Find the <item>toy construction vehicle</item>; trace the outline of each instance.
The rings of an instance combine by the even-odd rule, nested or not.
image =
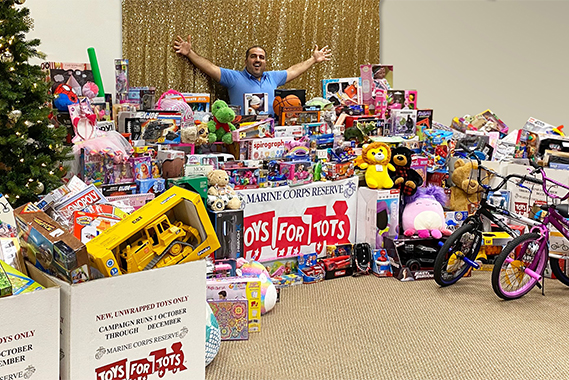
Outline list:
[[[174,186],[153,200],[90,241],[86,245],[92,266],[108,277],[130,273],[202,259],[218,249],[220,245],[200,195],[176,186]]]
[[[199,232],[196,228],[185,225],[179,221],[174,225],[171,224],[167,216],[163,215],[155,221],[146,226],[141,232],[142,236],[131,245],[127,245],[125,250],[120,252],[120,256],[126,261],[127,267],[127,272],[133,272],[172,265],[182,261],[191,253],[200,242]]]

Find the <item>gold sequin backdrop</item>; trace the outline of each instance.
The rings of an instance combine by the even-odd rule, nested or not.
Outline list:
[[[314,66],[299,78],[287,84],[285,88],[301,88],[307,90],[307,99],[321,95],[320,79],[359,76],[360,63],[379,63],[379,0],[142,0],[123,0],[123,57],[129,60],[129,77],[131,86],[156,86],[158,95],[171,88],[184,92],[211,92],[214,98],[226,98],[226,91],[190,63],[186,58],[177,56],[172,47],[175,37],[191,35],[194,51],[221,67],[243,70],[246,49],[253,45],[263,45],[267,54],[267,70],[283,70],[310,57],[315,44],[321,47],[328,45],[334,54],[331,60]]]

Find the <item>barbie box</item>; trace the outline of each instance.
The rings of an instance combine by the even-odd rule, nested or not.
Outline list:
[[[189,379],[205,379],[205,336],[204,317],[206,312],[205,261],[201,260],[162,268],[95,280],[75,285],[71,285],[58,281],[61,288],[61,380],[80,380]]]
[[[33,279],[43,285],[46,289],[6,297],[0,299],[1,316],[0,321],[0,379],[59,379],[59,311],[60,291],[56,284],[36,268],[30,267],[30,274]]]

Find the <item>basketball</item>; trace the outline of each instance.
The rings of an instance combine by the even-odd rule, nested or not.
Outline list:
[[[302,104],[299,98],[295,95],[289,94],[291,95],[287,95],[283,100],[283,107],[295,106],[296,107],[302,107]]]
[[[280,96],[276,96],[273,102],[273,110],[275,115],[280,116],[283,104],[283,100]]]

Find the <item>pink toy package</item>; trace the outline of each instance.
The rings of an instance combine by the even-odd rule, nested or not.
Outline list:
[[[360,72],[362,84],[362,100],[363,104],[371,105],[377,103],[377,94],[393,88],[393,65],[369,64],[360,65]]]

